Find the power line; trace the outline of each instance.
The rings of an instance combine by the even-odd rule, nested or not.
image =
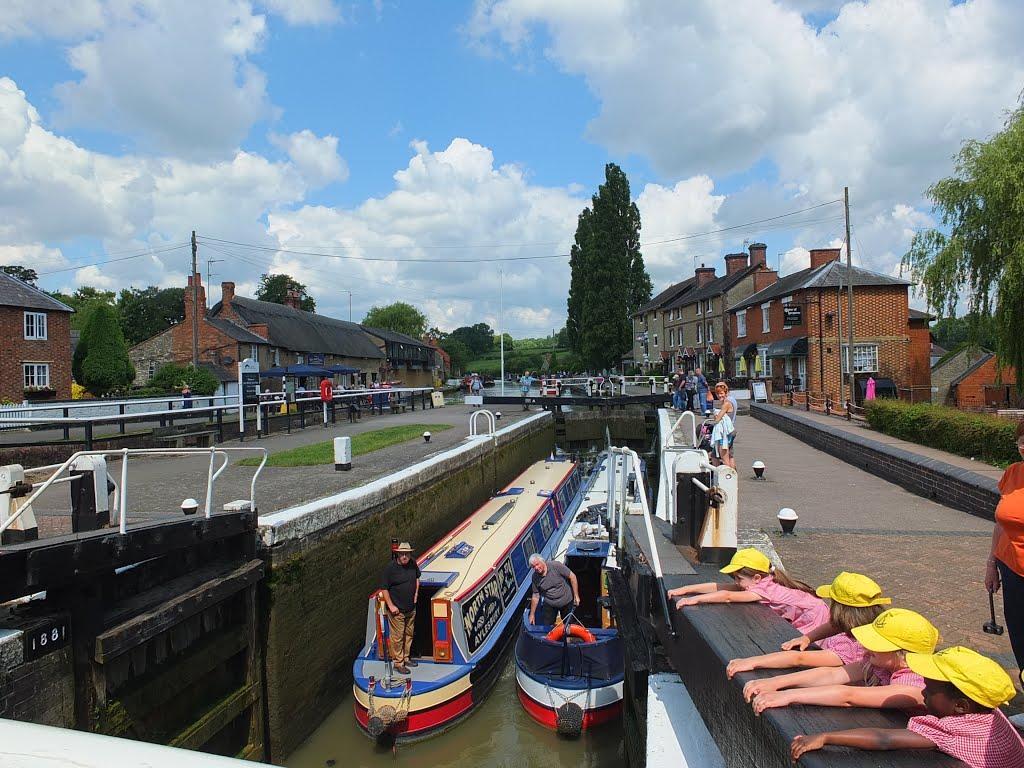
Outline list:
[[[190,246],[190,243],[180,243],[180,244],[153,249],[135,253],[133,255],[82,264],[78,264],[65,268],[38,273],[39,278],[40,277],[67,272],[74,271],[92,266],[100,266],[134,259],[149,255],[156,255],[170,252]]]

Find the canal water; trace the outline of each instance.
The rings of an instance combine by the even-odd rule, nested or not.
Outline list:
[[[625,761],[621,724],[617,722],[573,740],[563,738],[534,722],[520,704],[517,696],[513,660],[510,654],[501,678],[483,705],[466,720],[440,736],[396,749],[378,747],[357,728],[353,713],[351,692],[317,730],[287,761],[287,768],[377,768],[382,766],[448,768],[556,768],[602,768],[623,765]]]

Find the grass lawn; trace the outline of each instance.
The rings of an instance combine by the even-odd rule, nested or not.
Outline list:
[[[352,455],[358,456],[414,439],[421,439],[423,431],[435,433],[450,429],[453,425],[443,424],[406,424],[366,432],[352,436]],[[289,467],[334,464],[333,439],[270,454],[266,466],[279,467]],[[244,466],[258,466],[260,458],[247,458],[237,463]]]

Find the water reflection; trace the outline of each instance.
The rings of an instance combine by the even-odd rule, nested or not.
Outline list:
[[[584,768],[602,768],[624,764],[621,727],[618,723],[603,727],[576,740],[566,740],[535,723],[522,708],[517,698],[513,661],[510,657],[499,681],[486,702],[467,720],[441,736],[393,750],[380,748],[360,732],[353,719],[351,693],[319,728],[291,757],[286,764],[290,768],[377,768],[381,766],[415,766],[419,768],[543,768],[561,766]]]

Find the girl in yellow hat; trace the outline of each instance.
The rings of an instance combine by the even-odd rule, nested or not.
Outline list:
[[[998,708],[1014,697],[1015,689],[1008,674],[994,661],[965,647],[951,647],[933,655],[907,653],[907,662],[910,668],[927,680],[923,693],[928,715],[910,718],[906,729],[863,728],[795,737],[791,745],[792,758],[797,760],[806,753],[831,745],[873,750],[906,749],[937,749],[962,761],[972,768],[1017,768],[1024,765],[1024,739]]]
[[[932,654],[939,640],[938,630],[920,614],[906,609],[894,608],[883,612],[870,624],[854,628],[851,633],[868,652],[865,661],[842,666],[817,668],[748,682],[743,691],[745,699],[752,704],[757,715],[768,709],[798,704],[828,706],[888,708],[923,711],[925,679],[907,665],[907,653]]]
[[[781,569],[774,567],[768,557],[755,548],[745,548],[737,551],[728,565],[720,570],[733,578],[732,584],[711,582],[684,586],[668,591],[668,598],[679,598],[676,604],[677,608],[708,603],[748,603],[759,602],[765,604],[777,614],[791,623],[798,631],[806,632],[827,622],[829,617],[828,607],[808,585],[791,578]]]
[[[762,669],[781,669],[797,667],[836,667],[865,661],[867,651],[852,635],[853,628],[872,623],[892,600],[883,596],[880,586],[867,576],[842,571],[831,584],[820,586],[816,591],[817,596],[830,601],[829,621],[813,629],[796,639],[783,644],[783,650],[779,652],[731,660],[725,672],[730,680],[736,673]],[[821,650],[807,650],[811,642],[816,642]]]

